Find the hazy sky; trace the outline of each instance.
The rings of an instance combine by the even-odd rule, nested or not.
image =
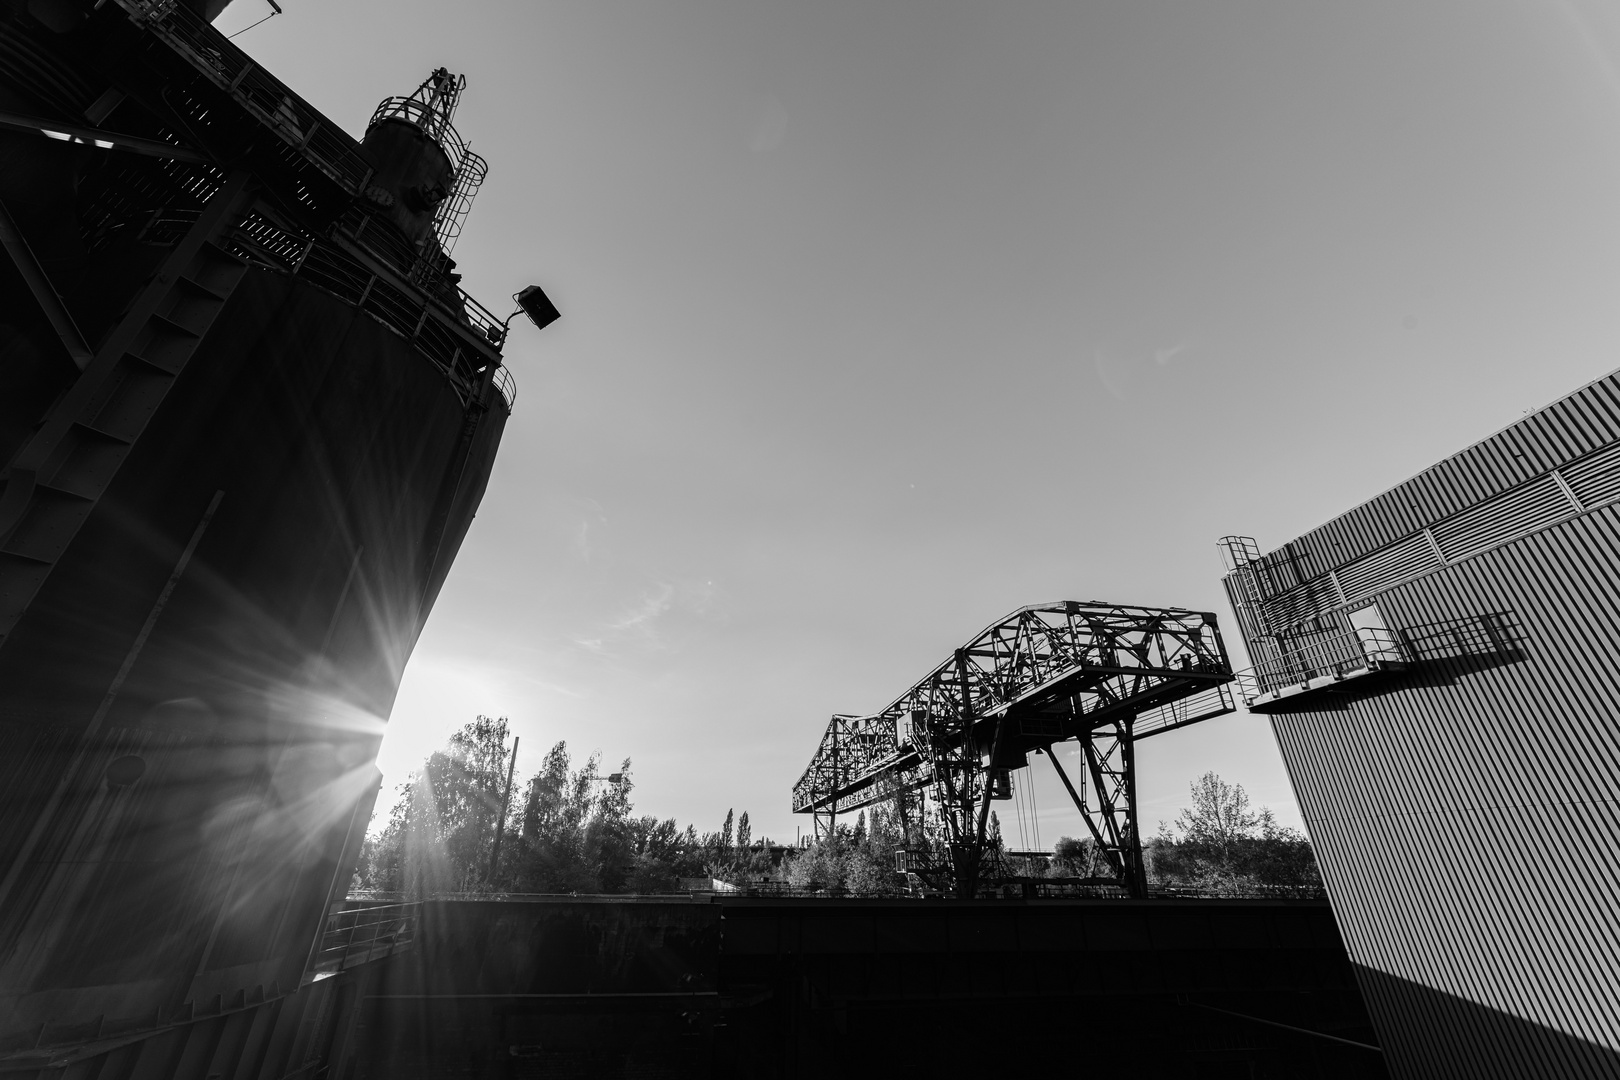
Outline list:
[[[493,309],[530,280],[544,284],[565,317],[543,333],[519,329],[507,354],[520,394],[484,504],[408,669],[382,752],[386,794],[454,729],[479,713],[508,716],[521,739],[520,776],[556,741],[634,763],[636,808],[717,829],[728,807],[750,811],[756,833],[792,839],[789,794],[831,713],[878,709],[986,624],[1024,603],[1070,598],[1217,610],[1235,647],[1214,541],[1245,532],[1270,549],[1620,363],[1620,21],[1595,0],[884,2],[282,0],[287,11],[236,41],[356,136],[379,98],[408,92],[439,64],[470,79],[457,125],[492,165],[457,251],[469,291]],[[1297,813],[1265,720],[1241,714],[1145,741],[1139,752],[1144,825],[1173,816],[1194,776],[1213,768],[1296,824]],[[1044,761],[1034,775],[1044,843],[1083,830]],[[218,24],[228,33],[264,15],[262,0],[238,0]]]

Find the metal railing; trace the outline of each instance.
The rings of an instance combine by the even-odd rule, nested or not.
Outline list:
[[[444,110],[435,103],[408,96],[397,96],[384,99],[377,107],[368,124],[368,129],[385,120],[398,120],[412,125],[440,146],[445,153],[454,175],[459,175],[462,165],[471,153],[468,145],[445,114]]]
[[[389,955],[409,945],[414,940],[420,905],[416,903],[399,903],[346,909],[329,915],[324,933],[310,964],[310,974],[335,973],[364,962]]]
[[[422,299],[421,292],[403,290],[337,246],[284,229],[261,216],[250,213],[224,241],[227,249],[255,265],[294,275],[356,307],[407,341],[443,371],[465,406],[477,400],[484,372],[489,364],[499,365],[499,320],[468,297],[464,312],[445,311],[438,302]],[[515,380],[499,366],[494,379],[509,413],[516,398]]]
[[[1406,652],[1402,641],[1390,630],[1365,628],[1323,636],[1302,647],[1264,661],[1247,670],[1235,673],[1240,695],[1250,704],[1261,697],[1304,686],[1318,679],[1341,679],[1406,664]]]
[[[515,406],[516,395],[517,391],[515,379],[508,368],[503,365],[495,370],[493,380],[495,386],[505,402],[509,414]]]
[[[488,164],[481,156],[473,152],[441,108],[432,102],[413,97],[390,97],[380,103],[368,124],[368,128],[388,119],[411,124],[432,140],[444,151],[451,168],[451,188],[435,214],[434,227],[443,253],[446,257],[453,251],[474,197],[487,175]]]
[[[364,196],[375,171],[354,138],[262,68],[192,10],[172,0],[114,0],[135,23],[161,40],[286,143],[292,152],[318,169],[352,196]],[[443,250],[419,257],[421,264],[405,268],[409,279],[431,291],[442,275],[478,185],[487,171],[487,163],[471,151],[452,127],[445,123],[434,129],[434,137],[447,142],[458,181],[434,225]],[[451,287],[470,326],[496,346],[502,338],[501,320],[457,287]],[[379,106],[377,115],[398,113],[402,99],[390,99]]]
[[[162,40],[313,165],[353,195],[364,193],[374,169],[360,154],[357,142],[231,43],[198,14],[174,0],[114,0],[135,22]]]
[[[1231,712],[1235,710],[1230,688],[1226,685],[1220,685],[1141,713],[1135,718],[1133,734],[1137,740]]]

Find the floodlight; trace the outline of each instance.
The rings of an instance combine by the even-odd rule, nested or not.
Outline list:
[[[559,318],[561,314],[539,285],[530,285],[514,295],[514,299],[522,310],[538,328],[542,329]]]

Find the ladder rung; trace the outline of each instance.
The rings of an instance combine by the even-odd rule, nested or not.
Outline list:
[[[155,321],[161,322],[167,326],[191,338],[200,340],[202,333],[191,329],[165,315],[155,312],[150,318]]]
[[[224,295],[188,276],[182,275],[176,280],[207,297],[222,303],[228,298]]]

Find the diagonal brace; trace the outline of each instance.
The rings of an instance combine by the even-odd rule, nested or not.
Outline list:
[[[88,367],[93,354],[44,269],[40,264],[4,204],[0,202],[0,246],[4,247],[76,367],[82,372]]]

